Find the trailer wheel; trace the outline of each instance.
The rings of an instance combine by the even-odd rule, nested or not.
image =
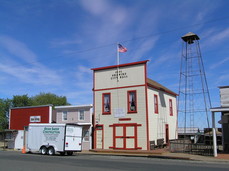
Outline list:
[[[40,149],[40,153],[43,155],[47,154],[47,148],[44,146],[43,145]]]
[[[73,152],[71,151],[67,151],[67,155],[71,156],[72,154],[73,156]]]
[[[50,155],[54,155],[55,153],[55,149],[53,147],[49,147],[48,150],[47,154],[48,153]]]

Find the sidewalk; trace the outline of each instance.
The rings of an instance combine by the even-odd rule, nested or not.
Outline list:
[[[147,151],[141,150],[142,151],[130,150],[126,151],[122,150],[97,150],[83,151],[80,153],[78,154],[87,155],[85,154],[96,155],[105,155],[120,156],[139,157],[158,158],[165,159],[170,159],[189,160],[197,161],[214,162],[224,162],[229,163],[229,154],[218,154],[218,157],[208,156],[195,155],[184,153],[172,153],[170,152],[166,149],[158,149],[156,150],[151,151]]]

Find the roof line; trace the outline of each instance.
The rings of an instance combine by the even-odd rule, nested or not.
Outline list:
[[[176,96],[178,96],[178,94],[165,87],[157,82],[151,79],[147,78],[147,85],[150,87],[154,88],[158,90],[163,91],[169,94]]]
[[[150,60],[143,60],[145,61],[141,61],[129,63],[117,65],[108,66],[104,67],[94,68],[90,69],[96,71],[97,70],[101,70],[114,68],[128,66],[133,65],[144,64],[148,62]]]
[[[89,105],[73,105],[59,106],[55,106],[55,109],[70,108],[75,108],[86,107],[90,107],[94,106],[91,104],[87,104]]]
[[[28,108],[32,108],[43,107],[54,106],[51,104],[47,104],[49,105],[45,105],[31,106],[27,106],[17,107],[13,107],[9,109],[19,109]]]

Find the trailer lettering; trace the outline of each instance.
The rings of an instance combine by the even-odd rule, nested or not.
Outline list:
[[[51,127],[45,127],[43,131],[44,134],[60,134],[60,132],[59,128]]]

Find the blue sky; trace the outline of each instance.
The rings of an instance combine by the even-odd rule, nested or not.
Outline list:
[[[71,104],[75,105],[92,103],[92,73],[91,68],[106,66],[116,64],[116,43],[119,42],[127,48],[129,52],[120,54],[120,63],[126,63],[144,60],[150,60],[148,67],[148,77],[164,85],[174,91],[178,93],[179,74],[182,43],[181,36],[191,31],[197,34],[200,38],[200,45],[213,106],[220,106],[218,86],[229,85],[229,74],[228,70],[229,60],[228,44],[229,36],[229,0],[163,0],[159,1],[153,0],[39,0],[0,0],[0,98],[10,98],[14,95],[20,95],[27,94],[31,96],[44,92],[50,92],[62,96],[66,96]]]

